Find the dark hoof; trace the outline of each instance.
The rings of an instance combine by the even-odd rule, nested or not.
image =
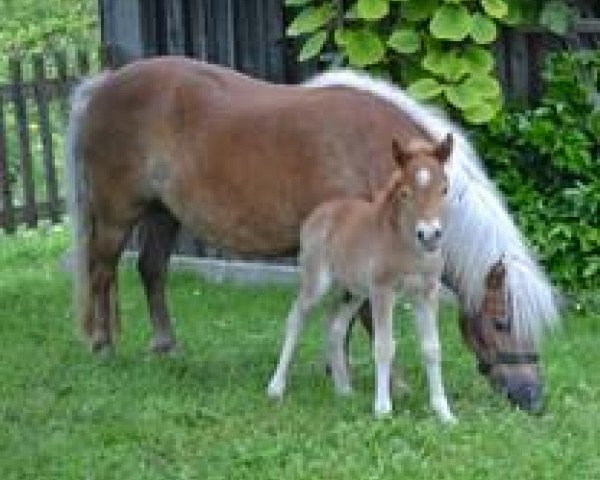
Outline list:
[[[114,347],[111,343],[103,342],[96,342],[92,344],[92,351],[97,358],[102,361],[108,361],[114,357]]]
[[[168,355],[172,354],[177,353],[178,349],[177,343],[173,339],[169,338],[161,338],[153,340],[150,346],[150,351],[157,355]]]

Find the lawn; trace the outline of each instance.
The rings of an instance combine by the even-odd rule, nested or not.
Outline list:
[[[150,336],[141,289],[134,270],[124,269],[121,276],[121,300],[123,329],[115,358],[101,363],[77,340],[69,310],[69,279],[60,269],[58,260],[68,245],[67,233],[60,228],[0,237],[0,469],[2,479],[266,479],[327,478],[492,479],[600,479],[600,329],[595,314],[569,316],[560,332],[545,343],[543,356],[547,390],[545,414],[535,417],[511,408],[476,373],[473,359],[460,342],[454,310],[446,306],[441,316],[445,382],[459,424],[451,428],[440,424],[426,405],[426,390],[409,313],[401,305],[395,315],[404,332],[398,348],[412,391],[407,397],[396,400],[394,417],[378,421],[372,417],[372,368],[364,334],[357,335],[353,345],[355,395],[348,399],[336,398],[329,381],[322,375],[321,322],[312,320],[303,339],[286,396],[280,405],[267,399],[264,389],[279,351],[285,315],[294,291],[285,286],[253,287],[208,284],[190,275],[173,273],[170,280],[169,296],[182,346],[179,355],[156,359],[145,351]]]

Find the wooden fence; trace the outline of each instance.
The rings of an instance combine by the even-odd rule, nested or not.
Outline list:
[[[24,223],[30,227],[36,226],[40,218],[48,218],[53,222],[59,222],[64,211],[64,158],[62,146],[68,111],[68,98],[70,87],[80,78],[98,70],[102,66],[112,62],[110,48],[103,47],[94,51],[82,49],[70,52],[64,51],[47,54],[34,54],[22,57],[12,56],[4,66],[5,82],[0,75],[0,226],[9,232],[14,230],[17,224]]]

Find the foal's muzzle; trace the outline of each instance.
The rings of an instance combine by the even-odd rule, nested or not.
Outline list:
[[[418,222],[416,229],[416,234],[418,242],[426,251],[433,252],[439,249],[441,245],[442,233],[442,228],[438,220],[426,223],[424,222]]]

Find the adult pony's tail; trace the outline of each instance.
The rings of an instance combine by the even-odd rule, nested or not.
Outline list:
[[[92,223],[90,201],[85,163],[79,143],[81,129],[85,125],[87,107],[92,94],[105,80],[109,76],[108,72],[85,80],[76,86],[70,97],[70,111],[65,146],[68,191],[67,200],[67,207],[71,225],[72,243],[71,262],[70,266],[73,278],[73,305],[75,316],[85,334],[91,337],[93,325],[92,307],[90,293],[90,283],[88,251]]]

